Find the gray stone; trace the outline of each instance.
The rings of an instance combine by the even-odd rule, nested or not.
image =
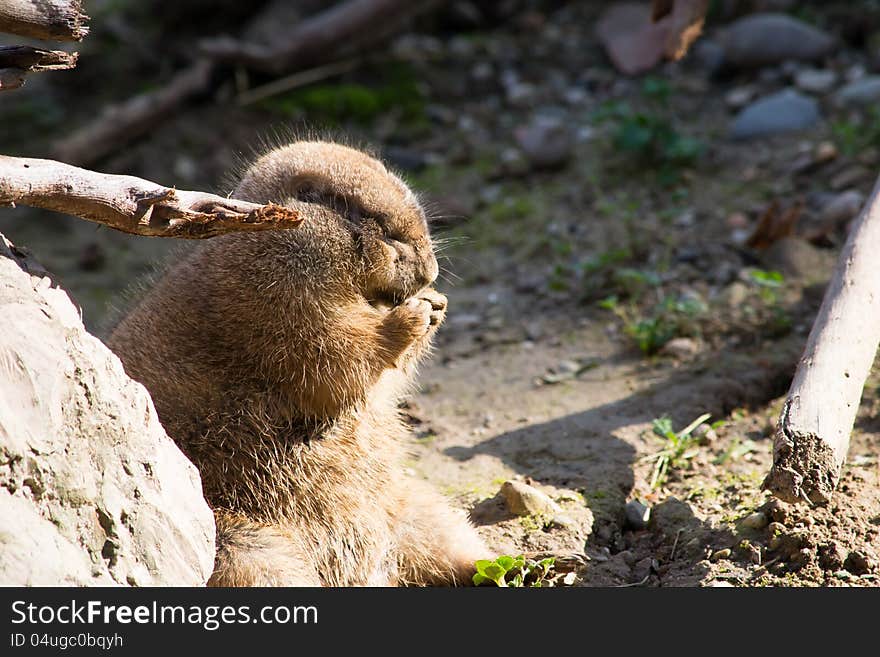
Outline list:
[[[848,190],[835,196],[823,206],[819,216],[820,222],[825,225],[837,225],[845,223],[858,215],[865,201],[864,194],[856,190]]]
[[[765,250],[761,257],[762,263],[766,269],[780,271],[785,277],[801,279],[807,281],[815,281],[822,280],[828,277],[834,264],[834,255],[827,250],[819,249],[803,239],[790,237],[776,241]]]
[[[746,139],[767,136],[805,129],[820,121],[819,107],[816,101],[791,89],[786,89],[769,96],[759,99],[742,110],[733,121],[729,134],[732,139]]]
[[[769,13],[758,13],[746,16],[735,21],[721,35],[720,42],[724,50],[726,61],[737,67],[749,68],[780,64],[786,60],[807,61],[817,60],[831,53],[835,48],[835,41],[830,35],[804,22],[785,14]]]
[[[767,515],[760,511],[755,512],[750,514],[742,519],[742,525],[747,528],[755,530],[761,530],[768,526],[769,522]]]
[[[695,339],[684,337],[678,337],[671,340],[664,345],[661,350],[661,354],[681,360],[686,360],[695,356],[699,351],[699,345]]]
[[[572,136],[566,124],[558,118],[539,115],[533,119],[531,123],[515,131],[515,139],[532,167],[536,169],[549,169],[558,168],[564,165],[571,155],[572,143]]]
[[[825,94],[833,90],[838,80],[838,76],[835,71],[828,69],[816,69],[808,68],[799,70],[795,75],[795,83],[798,88],[809,93],[820,94]]]
[[[880,101],[880,75],[866,76],[851,82],[840,88],[835,94],[834,99],[837,104],[847,106],[859,106],[872,105]]]
[[[509,510],[516,515],[553,516],[560,512],[560,507],[546,494],[534,487],[520,481],[510,480],[501,485],[501,493],[505,500]]]
[[[651,515],[651,508],[647,506],[638,500],[632,500],[625,505],[625,514],[627,525],[631,528],[637,530],[645,529],[648,525]]]
[[[0,585],[203,585],[214,569],[214,516],[202,497],[199,473],[164,432],[145,388],[127,377],[118,358],[84,329],[79,313],[66,294],[25,255],[0,235]]]

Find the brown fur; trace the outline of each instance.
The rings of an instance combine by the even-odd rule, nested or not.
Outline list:
[[[423,210],[412,192],[378,161],[356,150],[328,142],[297,142],[260,157],[244,175],[234,196],[257,202],[276,201],[300,210],[307,218],[299,230],[226,235],[204,242],[169,270],[119,324],[108,340],[131,376],[148,387],[165,428],[201,471],[205,496],[216,512],[219,550],[211,583],[218,586],[469,584],[474,560],[487,557],[487,550],[469,523],[433,490],[403,473],[407,428],[398,416],[397,403],[445,313],[446,297],[429,288],[438,270]]]

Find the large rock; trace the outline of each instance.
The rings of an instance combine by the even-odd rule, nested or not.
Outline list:
[[[785,14],[771,13],[760,13],[746,16],[735,21],[723,32],[720,42],[724,50],[726,64],[741,68],[752,68],[771,65],[776,65],[788,60],[805,61],[815,61],[832,53],[836,45],[834,39],[826,33],[808,24]]]
[[[84,329],[79,313],[66,294],[34,262],[0,235],[0,585],[203,585],[212,572],[214,557],[214,518],[202,495],[199,474],[163,430],[146,389],[127,377],[118,358]]]
[[[851,82],[839,89],[835,95],[835,100],[839,105],[850,106],[866,106],[875,105],[880,99],[880,75],[870,75]]]
[[[791,89],[786,89],[760,99],[745,107],[736,117],[731,125],[729,134],[732,139],[746,139],[769,136],[805,129],[817,123],[821,117],[818,104],[813,98],[807,97]]]

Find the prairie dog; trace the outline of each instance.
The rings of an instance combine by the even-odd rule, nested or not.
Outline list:
[[[211,586],[388,585],[470,584],[475,559],[487,558],[489,551],[465,517],[425,484],[404,473],[407,431],[396,406],[446,312],[446,298],[430,287],[439,272],[424,212],[412,191],[379,161],[358,150],[328,142],[301,141],[273,150],[256,160],[244,174],[233,195],[253,202],[278,202],[300,211],[306,218],[298,229],[224,235],[202,243],[169,270],[117,326],[108,340],[129,374],[149,389],[164,427],[201,472],[204,491],[218,522],[218,550]]]

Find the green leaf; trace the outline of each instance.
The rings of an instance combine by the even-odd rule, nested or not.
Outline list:
[[[515,559],[510,556],[504,555],[496,558],[495,563],[504,569],[505,572],[510,570],[514,567],[515,563]]]
[[[475,586],[480,586],[488,582],[493,582],[479,572],[474,574],[472,579]]]

